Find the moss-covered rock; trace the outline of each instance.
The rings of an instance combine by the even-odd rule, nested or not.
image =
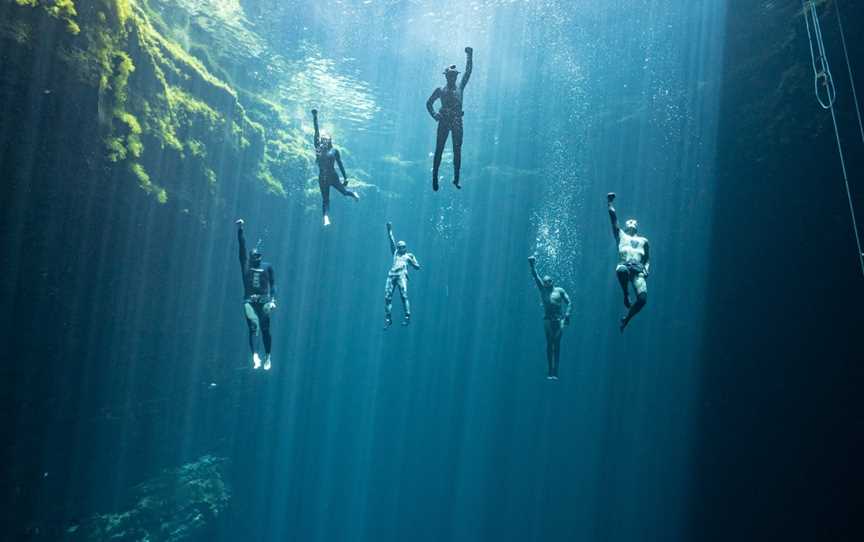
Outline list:
[[[338,66],[307,43],[290,59],[275,52],[245,16],[238,0],[0,0],[0,47],[5,69],[10,63],[19,63],[9,82],[0,79],[0,95],[24,100],[43,85],[64,93],[64,103],[73,101],[85,107],[85,124],[75,138],[97,138],[103,149],[98,179],[127,179],[163,203],[177,198],[183,208],[204,207],[223,198],[221,192],[227,180],[280,196],[304,193],[305,179],[315,171],[307,109],[314,104],[328,104],[328,122],[367,122],[378,108],[365,84],[338,73]],[[53,81],[36,81],[30,77],[34,65],[46,57],[52,66]],[[342,138],[339,145],[347,157],[351,152]],[[70,89],[70,81],[76,81],[80,88]],[[325,127],[338,135],[338,126]],[[52,40],[38,39],[51,34]]]

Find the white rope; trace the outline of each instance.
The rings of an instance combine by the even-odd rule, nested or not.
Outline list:
[[[816,99],[823,108],[829,111],[830,109],[846,192],[861,271],[864,276],[864,254],[857,223],[853,201],[847,173],[845,159],[841,142],[834,107],[836,100],[836,92],[826,53],[819,20],[814,0],[804,0],[804,15],[810,48],[812,66],[814,73],[814,80]],[[825,90],[825,98],[820,93],[820,81]],[[816,40],[816,51],[814,51],[814,35]],[[861,137],[864,138],[864,130]]]
[[[814,74],[814,88],[817,99],[822,107],[827,110],[834,106],[836,99],[836,90],[828,61],[816,8],[814,0],[804,0],[804,15],[810,48],[811,62]],[[824,99],[820,93],[820,81],[826,92]],[[817,50],[814,52],[814,35],[816,42]],[[812,36],[811,33],[811,20],[812,22]]]

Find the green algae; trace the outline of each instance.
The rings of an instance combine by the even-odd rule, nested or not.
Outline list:
[[[30,8],[40,8],[48,15],[65,23],[66,29],[69,33],[75,35],[80,32],[80,28],[76,20],[77,13],[74,0],[13,0],[19,7]]]
[[[320,86],[322,99],[330,100],[334,108],[332,118],[346,117],[349,110],[366,121],[375,107],[363,85],[337,75],[333,62],[323,59],[318,51],[298,51],[305,58],[292,62],[269,51],[266,41],[254,32],[238,1],[138,0],[4,0],[18,7],[10,20],[0,21],[0,40],[36,51],[40,46],[35,29],[40,27],[39,17],[48,17],[69,30],[51,51],[77,81],[96,95],[97,110],[87,136],[98,134],[104,149],[104,162],[122,178],[127,178],[161,203],[178,196],[189,207],[201,194],[200,187],[218,200],[224,175],[239,176],[238,181],[279,197],[305,193],[305,179],[316,166],[305,104]],[[306,77],[298,67],[314,57],[318,64]],[[245,164],[242,170],[225,173],[223,164]],[[170,171],[183,171],[183,179],[174,178]],[[340,143],[345,158],[351,151]]]

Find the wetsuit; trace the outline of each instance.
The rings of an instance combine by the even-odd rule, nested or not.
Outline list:
[[[458,85],[455,84],[455,77],[443,87],[436,88],[427,101],[426,106],[429,113],[438,123],[436,145],[433,161],[433,189],[438,190],[439,170],[445,145],[449,134],[452,133],[453,158],[454,166],[454,183],[458,188],[460,179],[461,159],[461,150],[463,139],[463,120],[464,112],[462,108],[464,90],[470,78],[473,67],[473,54],[468,52],[465,71]],[[433,106],[435,101],[441,99],[441,107],[436,114]]]
[[[569,321],[570,309],[570,299],[566,292],[563,288],[553,286],[547,287],[541,279],[535,267],[531,265],[532,275],[539,290],[541,299],[544,309],[544,329],[547,347],[548,378],[557,378],[560,358],[560,344],[565,324]]]
[[[348,182],[345,170],[339,151],[331,146],[322,145],[318,126],[317,113],[313,116],[314,128],[314,144],[316,155],[316,160],[319,170],[318,182],[322,198],[322,208],[324,216],[328,216],[330,201],[330,190],[331,186],[344,195],[357,198],[357,193],[347,189]],[[340,181],[336,168],[337,164],[345,182]]]
[[[608,209],[614,237],[618,246],[619,262],[616,268],[616,274],[624,295],[624,303],[629,312],[621,319],[620,328],[622,332],[634,316],[641,311],[647,302],[647,278],[650,259],[649,244],[646,238],[635,234],[631,235],[621,229],[618,225],[616,212],[614,206],[609,202]],[[629,294],[629,288],[631,284],[636,294],[636,301],[631,304]]]
[[[255,354],[254,337],[260,327],[266,355],[271,353],[272,340],[270,332],[270,315],[263,307],[276,296],[276,290],[273,267],[263,261],[256,267],[251,267],[246,250],[245,236],[242,228],[238,228],[239,256],[244,288],[244,310],[249,331],[249,342],[250,350]]]

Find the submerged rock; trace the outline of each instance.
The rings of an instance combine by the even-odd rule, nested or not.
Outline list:
[[[132,507],[122,512],[96,515],[79,525],[72,526],[67,532],[73,540],[103,541],[107,540],[176,542],[189,540],[203,532],[228,506],[231,494],[224,478],[229,459],[205,455],[194,462],[166,471],[134,488]]]

